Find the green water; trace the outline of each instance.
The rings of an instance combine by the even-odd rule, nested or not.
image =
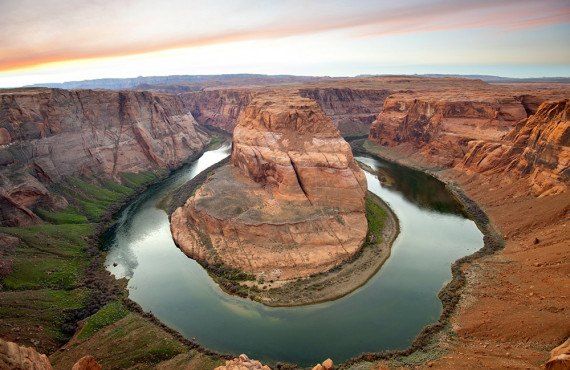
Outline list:
[[[229,147],[223,147],[218,150],[207,152],[196,162],[179,171],[165,182],[149,190],[123,211],[117,224],[109,233],[107,267],[116,276],[129,278],[128,289],[130,298],[155,315],[163,322],[188,337],[213,350],[236,354],[242,353],[266,361],[287,361],[309,366],[330,356],[336,364],[360,353],[407,347],[424,326],[439,319],[442,307],[436,293],[451,279],[450,266],[453,261],[482,247],[484,238],[473,222],[465,218],[442,184],[429,176],[392,164],[363,157],[356,158],[380,173],[384,186],[375,174],[367,172],[368,187],[390,205],[400,220],[401,232],[394,244],[391,256],[380,270],[365,286],[338,300],[316,305],[288,308],[270,308],[249,300],[231,296],[222,292],[199,264],[188,258],[175,246],[170,233],[167,214],[156,205],[167,193],[229,154]]]

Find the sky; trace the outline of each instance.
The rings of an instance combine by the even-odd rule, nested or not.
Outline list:
[[[265,0],[198,1],[188,0],[157,1],[153,0],[0,0],[0,88],[40,83],[101,78],[183,74],[255,73],[330,76],[352,76],[360,74],[421,74],[425,73],[488,74],[510,77],[570,76],[570,0],[403,0],[397,1],[349,0]]]

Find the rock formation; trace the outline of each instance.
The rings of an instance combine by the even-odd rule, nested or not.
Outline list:
[[[5,341],[0,338],[0,369],[21,370],[51,370],[52,367],[48,358],[45,354],[38,353],[34,348],[19,346],[15,343]]]
[[[231,133],[236,125],[237,119],[242,110],[248,105],[252,98],[253,90],[245,89],[231,89],[209,90],[180,94],[180,97],[184,104],[191,113],[198,123],[218,128],[227,132]]]
[[[225,365],[216,367],[214,370],[270,370],[270,367],[266,365],[263,365],[260,361],[249,359],[247,355],[241,354],[240,356],[235,358],[231,360],[226,360]]]
[[[497,141],[522,119],[526,118],[526,113],[522,103],[511,97],[479,95],[463,95],[458,92],[432,93],[403,93],[395,94],[387,98],[381,112],[371,128],[370,139],[382,145],[395,146],[402,144],[410,145],[440,164],[450,166],[463,157],[467,148],[467,143],[472,140]]]
[[[299,90],[300,95],[314,100],[319,104],[321,108],[332,120],[342,135],[357,135],[368,134],[371,125],[379,113],[384,101],[391,91],[383,89],[356,89],[348,87],[340,87],[338,88],[329,87],[325,88],[308,88]]]
[[[550,354],[551,354],[550,358],[545,365],[545,370],[565,370],[570,369],[570,337],[566,341],[559,346],[553,349]]]
[[[564,192],[570,179],[570,100],[543,103],[533,115],[521,122],[499,141],[495,142],[490,142],[479,140],[469,141],[468,150],[460,167],[469,171],[497,175],[504,174],[519,177],[528,177],[535,195],[543,195],[556,194]]]
[[[350,147],[341,137],[331,121],[313,100],[302,98],[295,94],[279,92],[256,97],[242,113],[234,132],[231,164],[216,171],[187,202],[172,214],[171,225],[174,239],[183,251],[192,258],[211,264],[221,264],[273,280],[286,280],[328,270],[349,258],[358,251],[366,236],[367,224],[364,209],[366,186],[365,176],[353,159]]]
[[[102,367],[98,364],[96,360],[93,356],[87,355],[78,360],[73,366],[71,370],[102,370]]]
[[[134,172],[178,166],[192,154],[202,149],[206,140],[206,136],[196,130],[194,118],[184,109],[180,99],[172,95],[128,91],[124,92],[83,90],[71,91],[52,89],[29,89],[25,90],[8,90],[0,94],[0,208],[0,225],[22,225],[38,222],[33,210],[36,205],[42,204],[48,208],[61,208],[66,206],[66,200],[50,193],[50,186],[70,176],[118,178],[121,172]]]
[[[386,99],[383,109],[371,129],[369,139],[383,146],[406,148],[408,153],[422,156],[435,165],[455,168],[471,173],[502,174],[512,178],[528,178],[535,195],[545,195],[561,193],[566,189],[569,177],[570,153],[569,105],[567,99],[545,102],[537,107],[540,95],[522,95],[510,97],[503,93],[474,93],[426,92],[395,94]]]

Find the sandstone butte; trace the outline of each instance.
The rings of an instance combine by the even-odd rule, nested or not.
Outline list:
[[[33,209],[38,206],[48,210],[63,209],[67,204],[66,199],[51,192],[51,186],[70,176],[81,176],[89,179],[108,178],[120,179],[121,172],[136,172],[176,167],[203,148],[208,139],[205,134],[196,129],[194,117],[186,111],[181,100],[173,95],[128,91],[123,92],[83,90],[71,91],[55,89],[14,89],[0,93],[0,224],[7,226],[22,226],[40,222]]]
[[[314,101],[282,91],[278,93],[265,93],[254,98],[241,114],[234,131],[231,164],[218,169],[171,217],[171,229],[176,243],[189,257],[211,264],[221,264],[273,280],[286,280],[301,277],[328,270],[348,259],[358,251],[365,239],[367,231],[364,202],[367,187],[364,174],[353,159],[351,148],[342,138],[332,122]]]

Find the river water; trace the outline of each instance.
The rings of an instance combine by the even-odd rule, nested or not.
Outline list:
[[[379,272],[361,288],[338,300],[309,306],[286,308],[273,308],[222,292],[199,264],[185,256],[175,245],[171,236],[167,214],[157,205],[164,196],[201,172],[229,155],[229,145],[206,153],[195,162],[179,170],[168,179],[147,191],[122,211],[116,225],[107,235],[107,269],[118,278],[127,277],[129,297],[169,326],[206,347],[219,352],[237,354],[246,353],[251,357],[266,361],[284,361],[310,366],[329,357],[338,363],[360,353],[408,347],[424,326],[437,320],[443,308],[436,294],[451,278],[450,265],[459,258],[474,252],[483,246],[483,236],[474,223],[463,215],[459,206],[440,182],[422,173],[394,164],[366,157],[357,157],[358,161],[367,165],[374,173],[366,171],[369,190],[380,196],[393,210],[399,219],[401,231],[393,246],[391,255]]]

